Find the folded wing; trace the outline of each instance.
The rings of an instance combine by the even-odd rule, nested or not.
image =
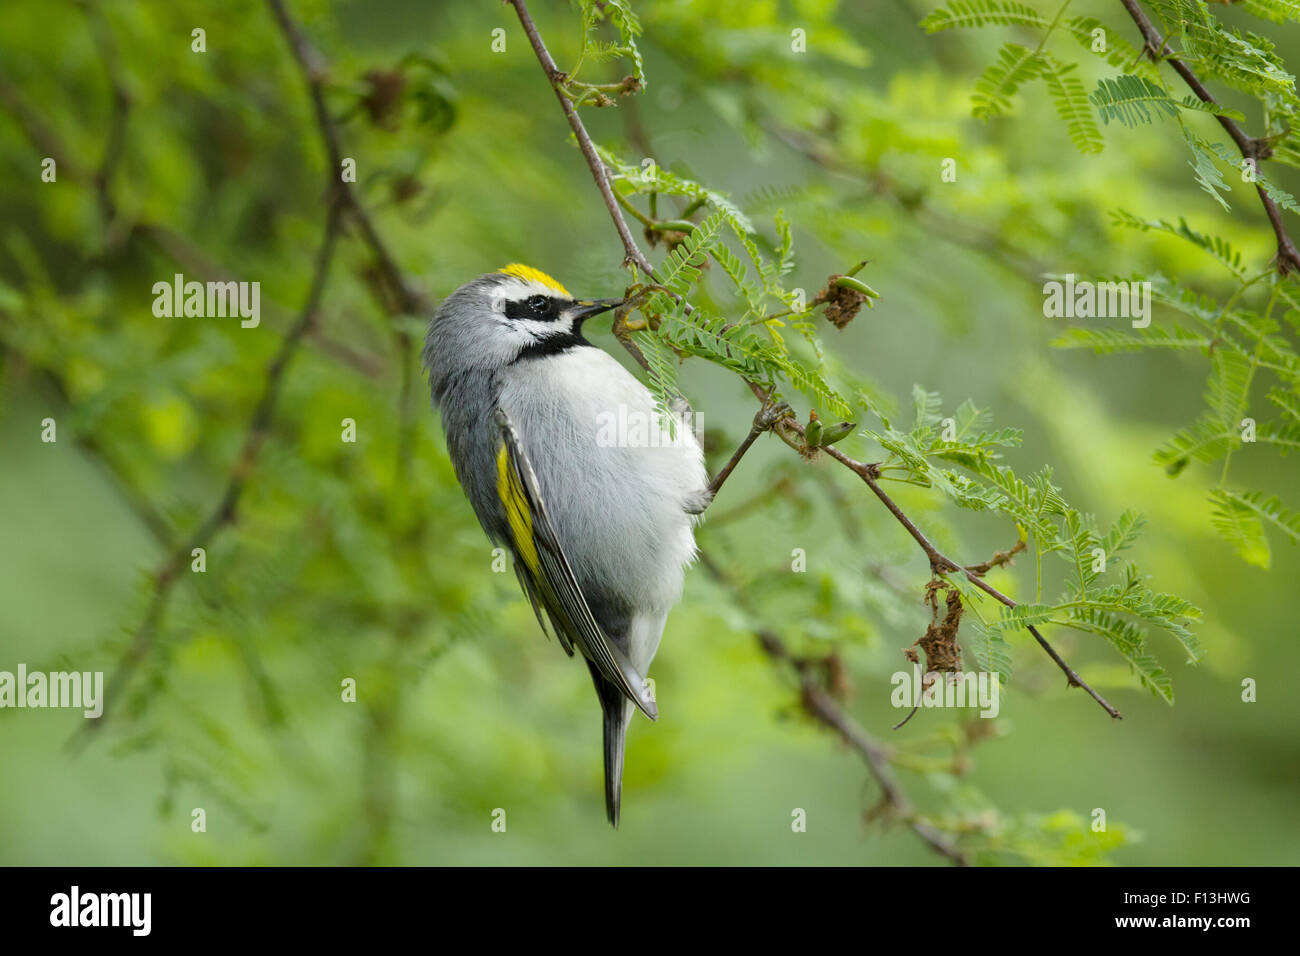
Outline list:
[[[518,573],[536,613],[539,602],[544,607],[561,642],[569,654],[575,645],[597,670],[651,719],[657,719],[657,707],[644,679],[596,621],[557,538],[540,493],[536,475],[513,426],[504,410],[497,409],[494,416],[503,440],[497,458],[498,494],[505,510]]]

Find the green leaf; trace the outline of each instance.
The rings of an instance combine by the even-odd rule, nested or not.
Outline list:
[[[1162,85],[1146,76],[1128,74],[1110,78],[1102,78],[1089,98],[1107,125],[1113,119],[1130,128],[1153,122],[1153,112],[1155,117],[1177,116],[1179,109],[1228,117],[1243,123],[1245,118],[1240,112],[1216,103],[1207,103],[1190,94],[1179,100],[1173,99]]]
[[[1023,84],[1042,75],[1046,65],[1042,57],[1019,44],[1006,43],[1000,50],[996,60],[986,68],[977,80],[972,98],[972,112],[974,116],[985,120],[1006,114],[1011,108],[1011,98]]]
[[[956,28],[976,28],[990,25],[1019,26],[1045,29],[1050,22],[1036,10],[1022,3],[1005,0],[954,0],[946,7],[941,7],[932,12],[921,21],[920,25],[929,34]]]
[[[942,399],[939,393],[926,391],[923,387],[914,383],[912,393],[914,416],[914,431],[929,428],[940,421],[942,404]]]
[[[1183,127],[1182,131],[1186,142],[1194,158],[1188,163],[1193,169],[1197,184],[1216,201],[1225,211],[1231,209],[1222,194],[1227,193],[1229,189],[1213,159],[1212,148],[1201,138]]]
[[[1101,543],[1105,551],[1108,561],[1113,557],[1130,548],[1141,534],[1146,524],[1146,517],[1139,512],[1130,509],[1123,512],[1109,530]]]
[[[1300,22],[1300,0],[1239,0],[1238,6],[1255,16],[1275,23]]]
[[[1043,55],[1044,65],[1043,76],[1059,117],[1065,122],[1071,140],[1080,152],[1086,154],[1100,153],[1104,146],[1104,140],[1094,120],[1089,106],[1088,97],[1080,80],[1072,74],[1077,64],[1065,66],[1053,57]]]
[[[963,618],[963,629],[967,636],[967,642],[980,670],[989,673],[996,673],[1004,686],[1010,682],[1012,674],[1012,658],[1010,645],[999,631],[987,627],[973,614]]]
[[[1154,695],[1170,704],[1175,703],[1172,681],[1162,665],[1145,650],[1145,640],[1140,628],[1116,615],[1086,607],[1072,610],[1069,616],[1070,627],[1104,636],[1129,664],[1132,672]]]
[[[991,629],[999,631],[1005,631],[1047,624],[1057,613],[1057,609],[1054,605],[1034,604],[1019,604],[1014,607],[1003,607],[999,619],[991,625]]]
[[[1257,161],[1253,161],[1255,167],[1253,171],[1254,179],[1259,185],[1281,208],[1300,213],[1300,206],[1292,195],[1271,181],[1260,167]],[[1222,143],[1212,143],[1209,147],[1218,157],[1230,166],[1235,166],[1244,173],[1246,161],[1237,150]]]
[[[1086,50],[1114,67],[1125,69],[1129,73],[1135,73],[1158,80],[1158,72],[1152,63],[1118,31],[1108,28],[1097,18],[1076,16],[1067,20],[1066,24],[1075,38]],[[1096,50],[1094,33],[1098,30],[1103,30],[1104,50]]]
[[[1147,231],[1156,230],[1175,236],[1193,244],[1219,261],[1238,279],[1244,281],[1247,277],[1241,254],[1227,241],[1218,236],[1200,233],[1192,229],[1181,216],[1176,224],[1163,219],[1157,220],[1144,219],[1122,210],[1115,210],[1112,214],[1112,221],[1115,225]],[[1154,291],[1177,289],[1174,285],[1162,277],[1158,283],[1152,276]]]
[[[615,55],[627,56],[633,62],[633,74],[644,88],[646,82],[643,59],[635,40],[643,32],[639,19],[625,0],[582,0],[582,13],[585,32],[584,56],[598,63]],[[616,45],[591,37],[591,32],[606,16],[619,32],[620,42]]]
[[[1121,75],[1114,78],[1101,78],[1095,90],[1090,94],[1089,99],[1096,108],[1104,124],[1108,124],[1114,120],[1129,128],[1153,122],[1152,110],[1156,115],[1177,116],[1177,107],[1164,88],[1144,76]]]
[[[1238,492],[1216,488],[1211,494],[1213,509],[1212,522],[1221,535],[1235,548],[1243,559],[1264,569],[1270,567],[1271,557],[1264,527],[1279,531],[1294,544],[1300,542],[1300,514],[1285,507],[1277,496],[1266,496],[1261,492]]]
[[[1050,343],[1054,347],[1067,349],[1090,348],[1096,354],[1108,354],[1146,349],[1164,349],[1179,350],[1208,348],[1213,340],[1208,336],[1176,326],[1158,328],[1150,327],[1143,329],[1124,330],[1089,327],[1071,327]]]
[[[1075,580],[1071,582],[1071,587],[1077,585],[1077,598],[1086,598],[1101,572],[1094,570],[1096,560],[1092,552],[1099,544],[1096,535],[1080,513],[1072,509],[1065,515],[1065,530],[1069,551],[1068,558],[1074,567]]]
[[[1271,551],[1260,516],[1232,493],[1221,490],[1213,490],[1210,497],[1212,507],[1211,524],[1245,562],[1267,570],[1271,564]]]

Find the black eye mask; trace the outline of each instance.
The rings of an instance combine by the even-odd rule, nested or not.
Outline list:
[[[557,298],[538,294],[530,296],[521,300],[506,302],[505,313],[507,317],[512,319],[542,321],[554,321],[560,318],[561,312],[561,303]]]

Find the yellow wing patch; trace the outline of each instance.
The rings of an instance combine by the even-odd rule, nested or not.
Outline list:
[[[572,297],[566,288],[556,280],[547,274],[528,265],[517,263],[512,263],[500,268],[498,272],[526,280],[537,282],[568,298]]]
[[[503,443],[497,455],[498,480],[497,487],[499,497],[505,508],[509,526],[518,555],[534,576],[540,575],[540,563],[533,535],[532,517],[526,497],[510,460],[507,445]]]

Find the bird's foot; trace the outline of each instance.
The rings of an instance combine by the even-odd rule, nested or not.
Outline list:
[[[789,404],[782,402],[774,402],[767,400],[753,418],[753,426],[756,432],[764,432],[772,429],[782,420],[793,417],[793,411]]]

